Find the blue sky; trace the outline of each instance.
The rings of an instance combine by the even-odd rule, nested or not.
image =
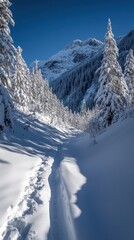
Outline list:
[[[84,40],[88,38],[93,37],[103,41],[107,26],[107,20],[110,16],[112,23],[113,27],[113,31],[116,37],[123,35],[127,33],[134,28],[134,0],[113,0],[109,1],[103,0],[40,0],[11,0],[12,4],[11,8],[15,22],[15,27],[11,29],[12,37],[16,46],[20,45],[23,49],[23,56],[28,64],[36,59],[45,60],[56,53],[74,40],[79,39]]]

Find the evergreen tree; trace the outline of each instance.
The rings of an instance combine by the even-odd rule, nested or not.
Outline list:
[[[50,119],[50,123],[55,125],[60,124],[68,125],[69,124],[74,126],[78,128],[79,126],[80,128],[80,115],[78,114],[74,115],[66,106],[65,108],[63,104],[57,97],[57,96],[52,93],[52,89],[50,88],[47,80],[42,78],[42,75],[40,69],[38,69],[38,61],[35,61],[35,66],[31,75],[31,81],[32,89],[31,87],[32,97],[32,110],[36,113],[40,113],[49,118]]]
[[[44,90],[43,94],[44,98],[43,105],[42,107],[44,112],[48,115],[51,111],[50,100],[50,91],[48,82],[45,78],[43,82],[44,84],[44,88],[43,88]]]
[[[11,5],[10,1],[6,0],[2,0],[1,2],[0,0],[0,80],[5,87],[9,90],[11,90],[11,76],[14,70],[14,69],[15,49],[12,43],[13,43],[12,39],[10,35],[9,23],[13,25],[14,25],[14,22],[12,18],[12,14],[9,8]]]
[[[6,88],[0,83],[0,131],[2,131],[3,130],[5,126],[10,126],[8,127],[13,128],[13,113],[12,115],[13,104],[11,99]]]
[[[126,58],[125,68],[124,75],[128,88],[129,92],[129,105],[134,105],[134,60],[133,51],[131,48]]]
[[[84,99],[82,104],[81,111],[80,112],[81,116],[86,116],[87,111],[87,107],[85,99]]]
[[[13,80],[13,93],[12,95],[14,100],[16,104],[22,107],[29,107],[30,97],[30,89],[29,70],[22,56],[22,49],[19,47],[18,46],[16,53],[16,59],[14,75]]]
[[[31,75],[31,83],[32,99],[32,104],[34,111],[41,111],[39,112],[43,111],[44,100],[45,96],[44,97],[45,87],[45,81],[43,79],[42,74],[40,69],[38,69],[38,62],[36,59],[35,64],[35,68],[34,66],[33,71]]]
[[[43,108],[42,104],[44,103],[44,83],[41,71],[38,67],[38,62],[36,59],[35,64],[35,71],[36,87],[36,99],[39,110],[42,111],[42,106]]]
[[[12,39],[10,35],[9,23],[13,25],[14,25],[14,22],[12,18],[12,14],[8,7],[12,6],[8,0],[1,0],[0,3],[0,130],[3,130],[4,126],[8,126],[13,127],[13,121],[12,114],[13,104],[11,99],[7,90],[11,91],[11,75],[13,74],[14,68],[14,59],[15,49],[13,45],[12,44]]]
[[[99,81],[100,85],[99,89],[95,98],[96,107],[100,109],[100,113],[99,118],[102,123],[103,127],[105,127],[116,121],[119,117],[121,113],[126,106],[127,105],[128,89],[125,81],[123,75],[121,68],[117,60],[118,56],[118,50],[114,36],[112,32],[112,28],[111,23],[109,18],[108,23],[108,32],[106,33],[105,40],[105,46],[103,58],[102,63],[100,68],[100,72]]]

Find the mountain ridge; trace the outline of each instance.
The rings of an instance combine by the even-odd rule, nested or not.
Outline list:
[[[104,43],[94,38],[90,38],[84,41],[78,40],[74,41],[70,44],[63,50],[62,50],[55,55],[50,58],[50,59],[41,65],[39,61],[39,67],[41,70],[44,78],[46,78],[49,82],[51,88],[52,86],[53,93],[57,95],[60,100],[63,101],[64,105],[77,112],[80,111],[84,100],[86,102],[88,109],[92,109],[94,105],[94,98],[99,86],[98,83],[98,79],[99,75],[95,72],[100,66],[103,55],[103,51]],[[119,61],[123,70],[124,70],[124,64],[126,56],[130,48],[134,49],[134,30],[131,30],[127,35],[117,38],[117,43],[119,50]]]
[[[89,38],[88,40],[82,41],[78,39],[74,40],[73,42],[69,44],[62,50],[55,54],[46,61],[39,61],[39,67],[41,70],[44,78],[45,78],[50,82],[58,78],[66,71],[68,71],[72,69],[78,65],[82,63],[86,58],[91,57],[95,50],[95,52],[96,52],[100,46],[104,44],[100,41],[94,38]],[[31,68],[34,66],[34,62],[30,65],[30,69]]]

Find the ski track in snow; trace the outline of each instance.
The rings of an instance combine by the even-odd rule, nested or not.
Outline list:
[[[72,164],[78,168],[77,164],[74,161],[73,157],[67,158],[64,150],[66,145],[67,152],[72,136],[77,134],[77,132],[70,132],[66,137],[58,142],[59,143],[55,142],[55,154],[51,156],[47,154],[46,150],[43,145],[41,156],[37,154],[39,161],[29,174],[26,180],[26,183],[16,205],[9,207],[3,221],[2,227],[0,229],[0,240],[78,240],[75,229],[73,208],[77,206],[75,204],[77,199],[76,195],[79,189],[80,190],[82,185],[85,184],[85,179],[81,179],[80,182],[76,180],[70,170],[70,165],[67,164]],[[34,220],[40,211],[42,211],[44,219],[41,236],[38,228],[39,225],[34,224]],[[67,184],[68,178],[67,180],[68,174],[72,181],[73,181],[77,184],[69,189],[73,192],[69,192]],[[75,168],[75,175],[79,178],[83,177],[79,170]],[[75,198],[75,202],[71,200]]]
[[[48,240],[78,240],[77,232],[75,227],[75,223],[74,219],[78,217],[81,213],[81,211],[77,205],[76,206],[77,200],[77,193],[86,182],[86,178],[82,175],[76,161],[73,157],[68,157],[68,153],[70,142],[66,142],[65,144],[59,145],[57,153],[55,156],[52,168],[52,172],[49,178],[49,182],[51,190],[50,213],[50,217],[51,223],[50,230],[48,236]]]
[[[47,158],[49,159],[43,158],[37,165],[33,170],[30,177],[29,176],[29,181],[27,185],[26,185],[23,193],[19,200],[19,201],[16,207],[10,206],[7,211],[7,215],[5,219],[4,223],[1,229],[0,230],[0,239],[5,240],[20,240],[24,239],[29,240],[38,240],[38,236],[37,236],[36,232],[32,231],[32,225],[30,222],[30,217],[32,217],[37,210],[39,205],[43,203],[43,200],[41,199],[41,195],[40,193],[44,186],[50,173],[51,173],[51,167],[53,160],[52,158]],[[48,202],[50,197],[51,196],[48,196]],[[46,172],[46,177],[45,175]]]
[[[77,240],[76,236],[76,232],[75,230],[73,216],[71,207],[70,202],[70,198],[64,182],[62,177],[59,171],[59,169],[55,169],[52,176],[51,175],[51,180],[50,184],[52,192],[52,197],[50,205],[51,210],[50,213],[51,225],[50,230],[48,236],[48,240],[56,240],[54,239],[63,240]]]
[[[76,235],[74,224],[73,216],[70,201],[70,197],[67,190],[62,174],[61,163],[63,159],[62,152],[63,145],[59,145],[59,147],[56,155],[54,159],[54,162],[52,168],[52,172],[49,179],[50,186],[52,194],[51,196],[50,207],[50,217],[51,223],[50,230],[48,236],[48,240],[57,240],[55,239],[62,240],[77,240]]]
[[[71,203],[71,199],[74,195],[69,193],[67,188],[65,178],[64,180],[64,175],[66,168],[66,163],[64,166],[63,144],[59,144],[56,154],[54,158],[50,157],[44,158],[45,159],[40,158],[40,163],[37,164],[32,171],[32,172],[21,196],[16,206],[10,206],[7,211],[7,214],[4,221],[3,225],[0,230],[0,239],[3,240],[40,240],[40,239],[32,224],[32,219],[35,214],[38,210],[39,205],[43,204],[44,200],[41,196],[41,192],[44,191],[44,185],[48,184],[50,194],[48,194],[48,190],[44,193],[48,195],[47,197],[47,202],[50,220],[50,228],[46,238],[44,236],[43,240],[77,240],[74,222],[74,215],[72,209]],[[78,177],[83,176],[77,171]],[[83,185],[85,180],[80,183]],[[74,165],[73,158],[71,160]],[[63,165],[63,164],[65,169],[63,172]],[[44,223],[44,229],[45,227],[45,221]]]

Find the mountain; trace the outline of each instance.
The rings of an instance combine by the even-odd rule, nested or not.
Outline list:
[[[65,49],[59,52],[55,55],[48,59],[49,60],[45,62],[41,61],[39,63],[39,67],[41,68],[43,76],[50,81],[52,81],[58,78],[63,74],[71,70],[79,65],[84,62],[87,58],[91,58],[94,53],[98,51],[98,49],[102,46],[102,42],[99,41],[95,39],[89,39],[85,41],[77,40],[76,40],[65,48]]]
[[[77,40],[55,55],[45,62],[40,62],[39,66],[42,72],[44,78],[48,79],[53,91],[57,96],[61,100],[65,103],[64,104],[74,111],[80,111],[84,99],[85,100],[89,109],[91,109],[94,105],[94,98],[99,86],[98,83],[98,79],[99,75],[96,71],[100,66],[102,58],[104,44],[96,39],[89,39],[85,41]],[[134,29],[125,36],[117,38],[117,42],[119,49],[119,62],[124,70],[124,65],[125,59],[129,49],[132,48],[134,51]]]

